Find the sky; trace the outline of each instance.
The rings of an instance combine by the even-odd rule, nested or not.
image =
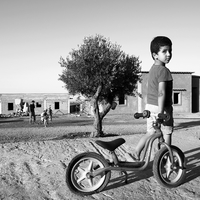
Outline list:
[[[135,55],[141,62],[141,68],[143,72],[149,70],[153,63],[149,48],[151,40],[156,36],[161,35],[169,37],[173,43],[173,54],[172,59],[167,66],[171,71],[192,72],[196,75],[200,76],[200,11],[200,0],[155,0],[151,1],[145,0],[47,0],[0,0],[0,93],[67,93],[63,82],[58,80],[63,70],[59,63],[60,57],[66,58],[73,49],[78,49],[78,45],[83,44],[83,39],[88,36],[102,35],[107,38],[113,43],[117,43],[126,54]]]

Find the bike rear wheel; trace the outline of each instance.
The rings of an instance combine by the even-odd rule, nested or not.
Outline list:
[[[100,155],[94,152],[87,152],[78,155],[72,159],[67,168],[66,175],[66,181],[67,185],[72,192],[79,195],[89,195],[98,192],[102,191],[106,186],[108,183],[110,179],[111,173],[110,171],[104,172],[101,173],[101,174],[94,177],[89,176],[89,173],[102,168],[107,167],[109,166],[106,160]]]
[[[153,164],[153,172],[156,179],[161,185],[165,187],[170,188],[176,187],[183,183],[183,182],[185,178],[186,171],[185,164],[185,158],[183,152],[178,148],[174,146],[172,146],[171,149],[172,149],[173,159],[173,166],[170,157],[169,151],[168,151],[167,147],[165,147],[159,150],[156,155]]]

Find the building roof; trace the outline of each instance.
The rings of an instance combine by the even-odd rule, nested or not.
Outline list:
[[[175,91],[187,91],[187,90],[182,88],[178,89],[180,88],[176,88],[172,90]]]
[[[181,71],[177,72],[179,71],[171,71],[172,74],[193,74],[195,72],[188,72],[184,71],[186,72]],[[149,73],[149,71],[141,71],[141,73]]]

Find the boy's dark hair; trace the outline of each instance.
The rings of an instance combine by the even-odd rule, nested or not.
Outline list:
[[[172,46],[172,42],[168,37],[162,36],[158,36],[156,37],[151,41],[150,48],[151,54],[153,59],[154,59],[153,54],[154,53],[158,54],[157,53],[159,52],[160,48],[160,47],[165,46],[170,46],[170,47]]]

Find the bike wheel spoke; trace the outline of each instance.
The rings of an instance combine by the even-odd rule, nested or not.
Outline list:
[[[82,175],[78,178],[77,183],[79,183],[84,180],[85,180],[86,177],[85,174],[80,174]]]
[[[90,177],[88,180],[88,182],[91,188],[93,185],[93,181]]]
[[[166,173],[166,178],[169,179],[169,178],[172,173],[171,169],[170,171],[169,169]]]
[[[79,173],[83,174],[85,171],[85,169],[80,167],[80,165],[77,169]]]
[[[78,171],[80,176],[79,178],[78,176],[77,183],[79,183],[85,179],[86,177],[86,173],[84,169],[80,167],[78,167]]]
[[[171,168],[171,162],[169,157],[168,155],[165,167],[166,171],[166,178],[170,178],[169,177],[172,171]]]
[[[90,162],[88,166],[87,170],[91,172],[91,170],[93,166],[93,161],[90,161]]]

